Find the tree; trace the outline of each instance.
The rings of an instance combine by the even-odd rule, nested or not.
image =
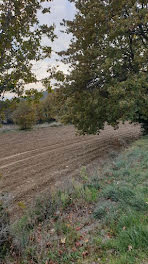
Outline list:
[[[25,90],[25,94],[20,98],[22,98],[31,103],[31,101],[34,105],[39,104],[40,101],[43,96],[43,90],[39,91],[37,89],[31,88],[33,89]]]
[[[24,84],[29,83],[36,81],[36,78],[31,71],[32,67],[32,60],[37,61],[51,55],[51,47],[42,45],[42,37],[44,36],[48,37],[52,42],[55,36],[54,33],[54,26],[49,26],[45,24],[40,25],[38,15],[39,10],[44,14],[50,12],[50,8],[43,8],[42,5],[43,2],[50,2],[47,0],[1,0],[0,3],[0,97],[3,96],[6,91],[14,92],[20,95],[22,92]]]
[[[52,107],[51,102],[52,104],[51,99],[51,95],[49,95],[44,99],[45,100],[41,102],[42,106],[42,109],[44,117],[44,121],[46,122],[50,122],[52,119],[52,115],[51,117],[52,111]]]
[[[99,133],[100,129],[103,129],[106,122],[115,127],[117,126],[119,121],[129,120],[133,122],[138,122],[147,123],[148,117],[148,4],[147,0],[123,0],[119,1],[115,0],[68,0],[74,2],[77,9],[77,12],[73,21],[63,21],[63,25],[67,26],[66,32],[74,34],[68,51],[59,53],[63,56],[63,62],[71,64],[71,71],[67,77],[66,81],[61,89],[61,93],[65,99],[64,107],[68,112],[65,117],[65,121],[70,121],[83,133]]]
[[[29,102],[25,101],[21,101],[18,105],[16,109],[13,114],[13,119],[14,121],[22,130],[31,129],[34,124],[35,124],[36,120],[36,113],[34,105]]]
[[[38,122],[48,122],[48,123],[52,121],[55,121],[56,117],[57,118],[55,110],[57,110],[56,106],[55,105],[55,90],[54,92],[50,92],[44,99],[40,101],[40,103],[36,105],[36,110]]]

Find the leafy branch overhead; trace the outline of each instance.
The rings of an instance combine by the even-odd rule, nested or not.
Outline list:
[[[54,25],[49,26],[45,24],[40,25],[39,17],[38,16],[39,12],[42,12],[43,14],[50,13],[50,7],[46,8],[43,8],[43,3],[50,2],[45,0],[24,0],[26,1],[18,0],[2,0],[0,3],[0,97],[7,91],[14,92],[20,95],[24,84],[36,81],[36,77],[32,72],[32,61],[37,61],[46,57],[47,56],[49,57],[51,53],[51,47],[42,45],[42,37],[45,36],[52,41],[53,41],[55,37],[54,30]]]
[[[148,23],[148,2],[145,0],[134,0],[127,1],[123,0],[119,1],[113,0],[68,0],[76,5],[77,12],[73,21],[63,21],[63,25],[67,27],[67,34],[73,33],[73,38],[67,51],[61,52],[60,55],[63,56],[63,61],[70,64],[72,70],[68,76],[66,81],[61,90],[65,97],[66,112],[68,108],[70,110],[62,118],[71,122],[83,133],[99,133],[100,129],[103,129],[105,122],[114,126],[117,126],[119,120],[124,120],[136,121],[144,123],[147,122],[148,116]]]

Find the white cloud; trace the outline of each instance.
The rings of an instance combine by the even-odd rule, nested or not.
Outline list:
[[[57,35],[57,39],[52,43],[46,38],[43,39],[43,44],[46,45],[51,44],[52,48],[53,51],[50,59],[47,59],[43,61],[35,63],[34,67],[33,68],[34,73],[36,73],[39,78],[44,78],[42,77],[47,76],[47,72],[46,72],[49,66],[58,64],[60,65],[60,69],[63,68],[64,72],[68,68],[60,62],[56,63],[56,59],[58,59],[58,55],[56,55],[56,52],[58,52],[62,50],[66,50],[68,48],[72,35],[70,34],[66,34],[59,32],[64,29],[62,28],[60,24],[61,23],[63,19],[72,20],[74,16],[75,12],[75,8],[73,4],[72,4],[67,0],[55,0],[49,4],[44,4],[45,7],[50,6],[51,6],[51,13],[46,15],[41,14],[40,12],[39,15],[40,23],[43,24],[44,23],[49,25],[54,24],[56,25],[55,34]]]
[[[51,6],[51,13],[46,15],[43,15],[40,11],[39,15],[39,19],[41,24],[49,24],[47,25],[55,24],[56,27],[55,32],[56,36],[57,34],[57,39],[52,43],[46,38],[43,39],[43,44],[46,45],[50,44],[52,47],[53,51],[50,59],[46,59],[43,61],[35,62],[33,66],[33,71],[36,75],[39,80],[48,76],[47,72],[48,68],[54,66],[59,65],[59,70],[61,70],[65,73],[67,73],[68,67],[68,65],[66,65],[59,61],[57,62],[58,57],[55,53],[68,48],[72,35],[68,35],[60,32],[64,28],[59,24],[61,23],[63,19],[70,20],[72,20],[75,14],[75,8],[74,4],[72,4],[67,0],[55,0],[49,4],[44,4],[44,7]],[[43,83],[39,82],[38,83],[26,85],[27,90],[28,89],[33,87],[39,90],[43,88],[42,84]]]

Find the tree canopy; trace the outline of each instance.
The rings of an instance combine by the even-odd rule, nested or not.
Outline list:
[[[70,121],[83,133],[99,133],[100,129],[103,129],[106,122],[112,126],[116,126],[120,120],[126,120],[144,122],[148,120],[148,4],[147,0],[103,0],[68,0],[74,2],[77,9],[76,15],[73,21],[64,21],[63,24],[67,26],[67,34],[72,33],[73,37],[69,49],[65,52],[61,52],[64,63],[70,63],[71,67],[71,72],[67,77],[66,81],[61,89],[61,93],[65,103],[64,107],[68,112],[63,116],[65,120]]]
[[[50,2],[47,0],[1,0],[0,3],[0,97],[7,91],[13,92],[20,95],[24,84],[36,81],[36,78],[31,71],[32,67],[32,62],[33,60],[37,61],[50,55],[51,51],[51,47],[42,45],[42,37],[44,36],[48,37],[52,42],[55,36],[54,33],[54,25],[49,26],[45,24],[40,24],[38,12],[42,12],[44,14],[50,12],[50,8],[43,8],[43,2]]]

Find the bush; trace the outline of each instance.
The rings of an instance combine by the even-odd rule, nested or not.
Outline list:
[[[27,129],[31,129],[34,124],[35,124],[36,120],[35,108],[34,107],[31,103],[24,101],[22,101],[18,106],[16,110],[14,111],[13,115],[13,119],[16,124],[19,125],[20,129],[24,130]]]

